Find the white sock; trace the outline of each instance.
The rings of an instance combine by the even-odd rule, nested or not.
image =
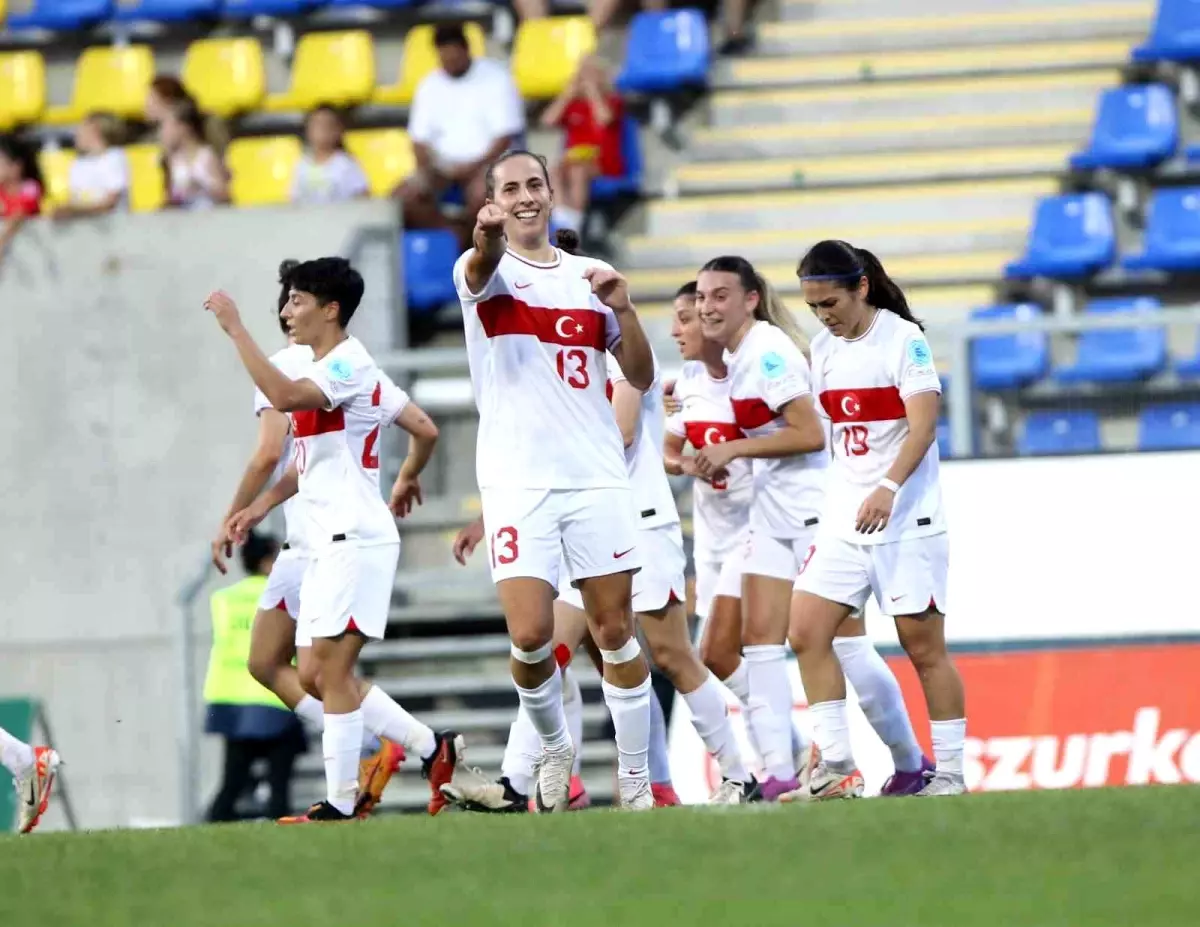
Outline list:
[[[533,795],[534,779],[534,767],[543,752],[541,739],[533,725],[528,713],[522,705],[518,710],[517,718],[511,726],[503,757],[501,771],[516,791],[526,796]]]
[[[694,726],[709,752],[715,757],[724,778],[744,783],[749,780],[749,775],[742,761],[733,732],[723,691],[715,676],[710,673],[704,683],[694,691],[683,696],[692,714]]]
[[[640,777],[648,775],[648,761],[651,721],[650,716],[651,682],[648,676],[642,684],[628,689],[618,687],[606,681],[602,681],[602,691],[613,720],[618,751],[618,776],[623,777]]]
[[[538,734],[544,748],[551,750],[563,750],[571,744],[563,703],[562,674],[555,664],[552,676],[535,689],[526,689],[516,686],[521,704],[527,711],[531,722]]]
[[[822,762],[835,771],[848,772],[853,766],[845,699],[815,703],[808,707],[813,720],[814,737],[822,755]]]
[[[406,751],[425,759],[433,754],[437,746],[433,730],[415,718],[377,686],[372,686],[363,699],[361,708],[366,729],[381,737],[386,738],[404,747]]]
[[[563,702],[569,733],[576,750],[572,774],[579,775],[581,770],[583,735],[583,702],[581,690],[573,672],[565,667],[562,671],[563,681]]]
[[[650,731],[648,761],[650,781],[655,784],[671,786],[671,776],[665,715],[656,690],[652,686],[649,697],[650,709]]]
[[[306,693],[292,710],[303,722],[316,732],[324,732],[325,718],[323,702]],[[363,748],[372,752],[378,749],[376,734],[364,725]]]
[[[583,217],[580,211],[557,203],[554,207],[553,214],[556,225],[573,230],[580,233]]]
[[[898,682],[889,667],[868,638],[864,637],[835,638],[833,646],[844,673],[857,695],[860,708],[879,737],[889,747],[896,771],[912,772],[921,769],[922,751],[916,739]]]
[[[35,760],[33,748],[29,745],[18,739],[0,727],[0,761],[14,777],[20,777],[26,775],[34,764]]]
[[[744,706],[748,704],[749,698],[749,682],[747,662],[743,659],[739,661],[737,668],[727,677],[722,681],[726,686]]]
[[[358,773],[363,733],[363,714],[361,709],[345,714],[326,714],[322,743],[327,786],[327,801],[347,816],[353,812],[358,790]]]
[[[963,757],[965,741],[966,719],[956,719],[954,720],[931,721],[932,744],[938,773],[963,778]]]
[[[766,775],[785,781],[795,778],[794,759],[791,747],[791,722],[793,699],[790,681],[787,672],[788,648],[783,644],[745,646],[743,653],[748,667],[749,694],[748,705],[748,720],[761,753]]]

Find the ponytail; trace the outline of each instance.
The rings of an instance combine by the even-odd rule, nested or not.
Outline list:
[[[889,276],[876,256],[868,250],[855,247],[846,242],[838,240],[824,240],[811,247],[798,264],[797,273],[800,280],[827,280],[846,290],[857,288],[864,276],[869,284],[865,302],[872,306],[890,311],[923,330],[923,323],[913,316],[903,291]]]
[[[750,262],[740,256],[722,256],[709,260],[699,272],[729,273],[737,277],[745,293],[756,292],[759,298],[753,314],[757,320],[766,322],[778,328],[807,356],[809,340],[791,312],[782,301],[773,287],[758,273]]]
[[[555,243],[556,247],[568,254],[577,255],[580,253],[580,238],[577,232],[565,228],[557,230],[555,234]]]

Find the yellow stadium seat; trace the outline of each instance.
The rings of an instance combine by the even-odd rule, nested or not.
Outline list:
[[[255,109],[260,106],[266,94],[263,52],[258,39],[245,38],[207,39],[195,41],[188,47],[182,69],[182,80],[189,93],[194,97],[202,111],[227,118]]]
[[[364,30],[342,32],[308,33],[299,40],[292,66],[291,87],[286,93],[268,95],[264,107],[268,111],[308,110],[318,105],[327,104],[342,107],[364,103],[371,97],[375,83],[374,45],[370,34]]]
[[[38,153],[38,161],[43,180],[43,198],[42,203],[43,211],[48,211],[69,201],[69,176],[70,166],[75,157],[74,151],[66,149],[43,149]]]
[[[411,142],[406,132],[400,129],[380,129],[347,132],[344,141],[347,150],[360,164],[367,176],[371,194],[377,197],[390,196],[400,182],[414,172],[416,164]]]
[[[152,212],[161,209],[167,202],[166,184],[162,161],[162,151],[156,144],[129,145],[124,149],[128,161],[131,175],[129,199],[132,212]]]
[[[406,33],[398,83],[377,88],[372,98],[373,102],[386,105],[409,106],[412,101],[418,85],[429,73],[440,66],[434,41],[435,26],[427,24],[413,27]],[[478,23],[470,22],[463,25],[471,57],[484,57],[486,53],[486,42],[483,30]]]
[[[596,47],[596,34],[590,18],[583,16],[567,16],[524,21],[518,28],[512,54],[514,80],[522,97],[528,100],[550,99],[562,92],[570,82],[583,58],[592,53]]]
[[[20,51],[0,55],[0,131],[7,131],[17,126],[37,121],[45,108],[45,68],[42,56],[37,51]]]
[[[275,205],[289,202],[294,171],[302,153],[301,142],[294,135],[266,138],[244,138],[235,140],[230,144],[226,154],[226,163],[231,175],[231,199],[234,204],[240,206]]]
[[[76,65],[72,98],[70,104],[48,108],[42,120],[52,125],[67,125],[77,122],[89,113],[99,111],[112,113],[123,118],[139,118],[143,116],[147,92],[154,73],[154,62],[151,49],[143,44],[124,47],[93,47],[84,50]]]

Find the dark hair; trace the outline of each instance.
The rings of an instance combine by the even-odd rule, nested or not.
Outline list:
[[[151,90],[159,96],[166,102],[172,103],[191,98],[183,84],[176,76],[161,74],[153,78],[150,85]]]
[[[336,301],[339,307],[338,318],[340,326],[344,328],[348,325],[360,303],[364,292],[364,282],[362,277],[344,257],[325,257],[299,263],[288,272],[287,279],[290,289],[312,294],[322,307]]]
[[[299,261],[292,259],[286,259],[280,263],[278,281],[281,287],[277,303],[276,317],[284,334],[290,334],[286,323],[281,314],[290,299],[291,282],[290,277],[292,271],[299,265]]]
[[[675,295],[674,299],[685,298],[694,299],[697,293],[697,284],[694,279],[682,285],[677,291]]]
[[[246,573],[252,575],[262,575],[264,562],[278,554],[280,547],[276,538],[269,534],[250,531],[241,549],[240,555],[243,568]]]
[[[346,120],[343,112],[331,104],[324,103],[316,106],[304,116],[303,129],[307,132],[310,121],[314,115],[324,112],[333,116],[336,120],[341,131],[334,146],[338,150],[345,150],[344,140],[343,136],[346,128]]]
[[[494,160],[488,167],[485,174],[485,190],[487,199],[493,199],[495,194],[495,169],[501,164],[513,158],[520,156],[525,156],[533,159],[540,165],[543,177],[548,187],[552,188],[547,161],[544,157],[526,149],[510,149]]]
[[[434,46],[438,48],[449,45],[457,45],[465,49],[470,49],[464,28],[461,23],[441,23],[434,29]]]
[[[580,254],[580,238],[577,232],[573,230],[564,228],[556,230],[555,237],[555,244],[557,248],[569,254],[576,255]]]
[[[726,255],[711,259],[700,269],[700,273],[708,272],[729,273],[735,275],[745,292],[756,292],[760,299],[753,313],[756,319],[767,322],[782,330],[802,351],[808,351],[808,339],[789,310],[772,287],[755,269],[751,263],[741,256]]]
[[[169,107],[170,112],[183,124],[189,128],[200,142],[207,141],[205,118],[193,100],[187,96],[172,102]]]
[[[36,182],[39,186],[44,188],[43,180],[38,162],[36,150],[33,146],[11,135],[0,136],[0,154],[17,164],[24,180]]]
[[[870,252],[840,240],[823,240],[812,246],[799,262],[796,274],[802,281],[807,278],[826,279],[846,290],[857,288],[862,278],[868,281],[867,303],[879,309],[889,310],[923,330],[923,323],[912,315],[903,291],[888,275],[879,260]]]

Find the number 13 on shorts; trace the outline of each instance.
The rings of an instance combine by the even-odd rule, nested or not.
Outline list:
[[[507,565],[515,562],[519,555],[518,534],[516,527],[507,526],[499,529],[490,536],[489,544],[493,569],[498,565]]]

